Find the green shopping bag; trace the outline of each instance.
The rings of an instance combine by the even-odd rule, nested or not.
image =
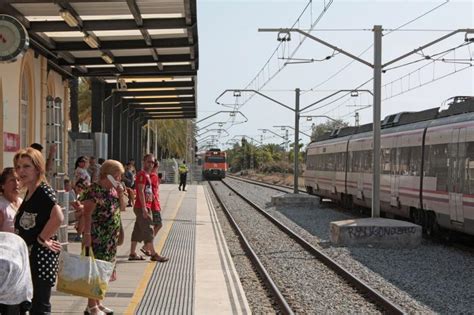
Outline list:
[[[90,256],[85,256],[84,248],[80,255],[68,253],[62,250],[59,259],[59,263],[57,287],[58,291],[88,298],[101,300],[104,299],[108,287],[108,283],[114,269],[114,264],[106,261],[95,259],[91,248],[89,248]]]

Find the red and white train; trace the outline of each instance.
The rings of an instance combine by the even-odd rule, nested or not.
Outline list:
[[[381,140],[381,156],[380,203],[381,211],[388,217],[400,217],[408,219],[422,226],[427,233],[431,234],[440,227],[474,235],[474,97],[454,97],[445,111],[435,108],[419,112],[404,112],[387,116],[382,123]],[[345,127],[323,135],[308,145],[306,160],[305,185],[308,193],[335,200],[348,208],[357,205],[370,208],[372,193],[372,123],[356,127]]]

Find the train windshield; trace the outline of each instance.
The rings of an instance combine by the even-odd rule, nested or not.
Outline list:
[[[216,163],[224,163],[225,161],[225,157],[221,156],[207,156],[205,161],[207,162]]]

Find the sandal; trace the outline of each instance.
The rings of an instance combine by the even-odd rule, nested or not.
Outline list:
[[[145,260],[145,258],[139,255],[135,254],[130,254],[128,258],[129,261],[141,261]]]
[[[144,255],[148,256],[152,256],[151,252],[142,247],[140,250]]]
[[[163,262],[165,262],[169,260],[169,258],[156,254],[152,256],[151,255],[150,261]]]
[[[102,305],[103,304],[98,304],[98,308],[104,313],[107,315],[113,315],[114,313],[115,312],[111,309]]]

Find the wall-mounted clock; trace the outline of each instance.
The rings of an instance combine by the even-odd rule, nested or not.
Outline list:
[[[18,58],[24,53],[25,53],[29,45],[29,37],[27,32],[25,28],[17,19],[13,17],[8,15],[0,14],[0,62],[13,62]]]

